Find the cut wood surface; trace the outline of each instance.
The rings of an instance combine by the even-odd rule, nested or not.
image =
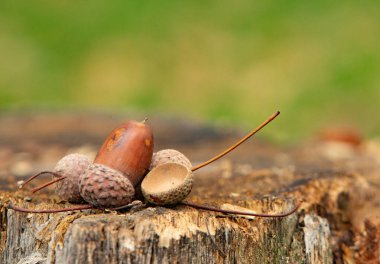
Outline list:
[[[57,161],[67,153],[78,152],[94,157],[97,149],[110,131],[123,120],[132,119],[131,115],[121,116],[98,114],[40,114],[20,115],[9,113],[0,116],[0,193],[1,223],[0,257],[1,263],[379,263],[380,217],[380,144],[374,140],[363,140],[359,145],[334,139],[312,140],[293,147],[278,147],[265,142],[263,134],[252,139],[224,158],[196,172],[193,190],[186,200],[228,209],[233,208],[275,214],[291,210],[300,200],[304,201],[296,213],[283,218],[273,218],[247,217],[199,210],[183,205],[164,207],[141,204],[119,212],[94,210],[48,214],[29,214],[17,212],[5,207],[10,203],[27,208],[40,209],[69,207],[74,205],[59,200],[52,187],[34,195],[30,190],[51,178],[42,177],[23,190],[18,189],[17,183],[38,171],[52,169]],[[195,166],[229,146],[244,134],[233,130],[170,118],[150,117],[149,121],[155,136],[155,150],[174,148],[186,154]],[[275,128],[275,122],[261,132]],[[145,119],[134,115],[133,119]]]

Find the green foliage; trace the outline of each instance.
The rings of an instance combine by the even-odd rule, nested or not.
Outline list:
[[[266,132],[280,140],[294,140],[307,136],[326,126],[345,124],[361,127],[364,133],[370,136],[380,132],[380,119],[375,115],[380,97],[380,4],[375,1],[346,1],[342,2],[320,1],[154,1],[19,1],[3,0],[0,7],[0,108],[5,109],[55,108],[60,109],[77,108],[135,109],[158,112],[174,112],[179,115],[198,117],[210,120],[243,124],[247,130],[279,108],[283,113],[273,129]]]

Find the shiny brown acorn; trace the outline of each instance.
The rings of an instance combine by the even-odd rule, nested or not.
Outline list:
[[[97,207],[110,208],[125,205],[133,200],[135,193],[134,187],[140,182],[148,170],[152,159],[154,143],[152,131],[144,119],[144,122],[129,121],[114,129],[103,143],[94,161],[94,164],[89,166],[87,172],[81,175],[79,179],[79,187],[80,193],[84,200]]]
[[[56,166],[54,167],[53,171],[43,171],[32,176],[19,187],[21,188],[37,177],[43,174],[53,174],[53,180],[39,187],[33,189],[33,192],[40,190],[54,183],[57,183],[55,191],[58,196],[62,199],[74,203],[79,203],[84,201],[80,194],[79,187],[79,179],[80,175],[84,174],[91,163],[87,156],[80,154],[75,153],[67,155],[57,162]]]
[[[126,122],[113,130],[104,142],[97,154],[93,163],[101,164],[121,172],[129,179],[134,186],[141,181],[148,170],[152,159],[154,144],[153,134],[145,119],[143,122],[131,121]]]

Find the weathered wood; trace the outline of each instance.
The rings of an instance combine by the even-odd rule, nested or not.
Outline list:
[[[380,221],[376,220],[379,216],[380,162],[380,147],[378,143],[368,141],[359,146],[327,141],[306,143],[297,148],[281,149],[259,141],[249,142],[230,156],[196,173],[195,186],[188,200],[219,206],[226,204],[239,206],[259,212],[278,213],[291,209],[299,199],[305,201],[297,213],[284,218],[249,218],[197,210],[183,205],[169,207],[145,206],[119,212],[92,210],[51,214],[26,214],[8,210],[4,206],[10,202],[28,208],[58,208],[74,206],[60,202],[49,190],[35,196],[27,190],[17,190],[16,182],[39,170],[52,168],[56,160],[67,151],[67,142],[39,140],[43,147],[23,141],[12,140],[12,145],[5,144],[0,154],[3,159],[0,165],[1,189],[0,202],[1,218],[0,260],[4,263],[334,263],[378,263],[379,255]],[[231,133],[218,134],[217,130],[189,124],[185,125],[162,120],[154,127],[156,142],[168,142],[168,130],[176,140],[173,144],[160,144],[159,148],[174,147],[184,151],[194,163],[204,160],[236,139]],[[79,150],[92,154],[102,141],[95,116],[89,123],[96,123],[96,133],[86,132],[96,143],[87,142],[90,146]],[[0,130],[0,134],[13,139],[17,138],[17,134],[6,133]],[[22,145],[33,154],[19,154]],[[75,116],[63,119],[75,124]],[[179,131],[186,127],[186,134]],[[41,178],[35,185],[45,181]],[[105,127],[104,134],[111,130]],[[51,154],[46,160],[46,151]],[[171,128],[160,131],[160,127]],[[14,127],[19,122],[16,117]],[[82,128],[80,133],[87,131]]]

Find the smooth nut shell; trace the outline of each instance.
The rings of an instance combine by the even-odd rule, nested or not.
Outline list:
[[[148,170],[152,159],[154,143],[153,135],[151,130],[145,122],[128,121],[112,131],[101,147],[94,161],[94,163],[106,165],[108,167],[121,172],[129,179],[134,186],[141,181]]]
[[[135,192],[132,183],[120,172],[100,164],[91,164],[88,168],[86,173],[82,174],[79,180],[79,187],[81,195],[84,200],[96,207],[109,208],[117,207],[129,204],[133,200]]]
[[[178,151],[173,149],[165,149],[157,152],[153,154],[152,161],[150,166],[150,170],[159,165],[161,165],[167,163],[177,163],[182,165],[186,167],[191,170],[192,166],[191,162],[190,161],[185,155]]]
[[[187,197],[190,192],[192,188],[193,182],[193,175],[192,171],[185,166],[177,163],[166,163],[157,166],[150,171],[145,177],[141,184],[141,189],[143,194],[147,201],[154,204],[160,205],[164,205],[175,204],[181,201]]]
[[[58,161],[53,171],[67,178],[56,183],[55,193],[62,199],[74,203],[79,203],[84,201],[80,194],[79,187],[79,179],[82,174],[86,172],[87,169],[90,164],[90,161],[87,156],[80,154],[69,154]],[[53,179],[57,178],[55,175]]]

